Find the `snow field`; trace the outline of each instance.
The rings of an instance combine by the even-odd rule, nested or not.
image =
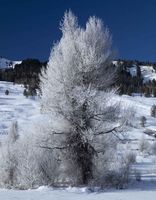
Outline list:
[[[9,200],[13,199],[32,200],[41,199],[48,200],[52,199],[57,200],[68,200],[73,199],[77,200],[88,199],[92,200],[96,199],[103,200],[142,200],[144,199],[155,200],[156,192],[156,155],[154,155],[149,152],[144,153],[139,151],[139,144],[141,139],[144,138],[152,145],[156,140],[153,136],[148,135],[144,133],[147,130],[156,131],[156,119],[150,116],[150,110],[152,105],[156,103],[155,98],[148,98],[137,96],[132,97],[124,95],[120,97],[115,95],[114,100],[119,101],[123,109],[127,107],[133,108],[135,116],[132,120],[132,126],[130,126],[128,131],[124,134],[125,142],[119,145],[119,151],[125,151],[127,150],[136,154],[136,163],[132,167],[132,176],[136,172],[140,172],[142,181],[137,183],[130,184],[129,189],[116,191],[98,192],[92,193],[85,188],[80,188],[56,189],[45,187],[44,186],[34,190],[21,191],[17,190],[6,190],[0,189],[0,200]],[[33,123],[33,120],[41,117],[40,110],[39,101],[34,99],[24,97],[23,92],[24,88],[19,85],[13,85],[13,83],[5,82],[0,82],[0,141],[5,137],[12,122],[17,120],[19,127],[21,133],[23,129],[28,131],[29,123]],[[144,128],[140,126],[139,122],[140,116],[145,116],[147,120]],[[9,91],[9,95],[5,95],[5,91],[7,88]]]

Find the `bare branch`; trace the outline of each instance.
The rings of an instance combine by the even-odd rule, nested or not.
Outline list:
[[[56,150],[54,149],[61,150],[69,148],[67,146],[59,147],[54,147],[42,146],[38,146],[41,148],[52,150]]]
[[[69,134],[66,132],[52,132],[52,134],[57,135]]]
[[[102,135],[106,134],[111,133],[114,131],[116,132],[118,128],[122,127],[120,126],[116,126],[118,127],[114,127],[114,128],[107,131],[104,131],[94,134],[95,136]]]

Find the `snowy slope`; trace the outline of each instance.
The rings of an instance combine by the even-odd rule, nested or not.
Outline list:
[[[39,113],[39,107],[38,102],[32,99],[24,97],[23,95],[23,91],[24,89],[22,86],[18,85],[13,85],[13,83],[9,82],[0,82],[0,139],[7,134],[12,121],[18,121],[19,127],[26,127],[30,120],[31,122],[31,117],[36,114]],[[9,90],[9,95],[5,95],[5,90]]]
[[[143,77],[144,81],[145,84],[147,81],[155,79],[156,81],[156,72],[154,68],[152,67],[154,66],[144,66],[140,65],[141,73]],[[132,66],[134,67],[129,68],[129,70],[128,70],[132,76],[136,76],[137,74],[136,66]]]
[[[147,81],[155,79],[156,81],[156,71],[153,67],[153,66],[148,65],[146,66],[142,65],[138,66],[140,67],[142,78],[143,76],[144,83],[148,82]],[[133,65],[126,68],[126,69],[129,73],[130,71],[130,73],[132,77],[137,76],[137,66],[135,65]],[[112,63],[116,66],[118,66],[118,61],[113,61]],[[123,64],[122,60],[121,62],[120,60],[120,64]]]
[[[98,198],[100,200],[108,200],[106,199],[115,200],[131,200],[135,199],[140,200],[145,199],[154,200],[156,195],[156,155],[154,155],[149,152],[143,153],[139,151],[139,145],[142,138],[146,139],[151,146],[155,141],[156,143],[156,138],[152,136],[145,134],[146,130],[156,131],[156,118],[150,117],[150,110],[152,105],[156,103],[156,98],[149,98],[138,96],[133,96],[135,97],[125,95],[121,96],[115,95],[114,100],[120,102],[123,109],[129,107],[133,108],[135,115],[132,121],[132,126],[128,127],[128,129],[124,135],[125,141],[119,145],[118,151],[129,151],[133,152],[137,155],[136,159],[136,163],[132,167],[131,175],[133,176],[135,172],[140,172],[141,174],[142,181],[137,183],[130,184],[129,189],[122,191],[108,191],[105,193],[90,193],[85,189],[78,189],[55,190],[51,188],[42,187],[36,190],[21,191],[15,190],[4,190],[0,189],[0,199],[8,200],[15,199],[21,199],[26,200],[30,199],[34,200],[39,199],[43,199],[48,200],[53,199],[68,200],[73,199],[77,200],[88,199],[93,200]],[[39,102],[37,99],[33,99],[27,98],[23,96],[23,92],[24,88],[19,85],[13,85],[13,83],[5,82],[0,82],[0,141],[5,137],[12,122],[13,121],[18,121],[20,131],[21,129],[27,129],[32,121],[37,118],[40,114]],[[140,126],[139,122],[140,116],[145,116],[147,120],[144,128]],[[10,92],[9,95],[5,95],[5,91],[7,88]]]
[[[155,79],[156,81],[156,72],[154,68],[152,67],[154,66],[140,66],[141,69],[141,73],[144,78],[144,82],[148,82],[147,81]]]
[[[0,69],[4,69],[12,67],[13,69],[16,64],[19,64],[23,61],[13,61],[3,58],[0,57]]]
[[[156,119],[150,116],[150,110],[152,105],[155,104],[156,100],[155,98],[149,98],[137,96],[134,97],[125,95],[121,96],[116,95],[114,98],[115,101],[119,101],[123,109],[129,107],[133,109],[135,113],[135,117],[132,121],[133,126],[129,127],[124,136],[127,142],[123,142],[125,143],[120,145],[120,151],[124,151],[127,150],[132,151],[137,154],[137,162],[134,167],[136,169],[143,173],[142,176],[149,176],[153,173],[152,179],[155,180],[156,174],[156,156],[152,155],[145,155],[141,154],[138,150],[140,142],[143,136],[151,144],[156,141],[155,138],[144,133],[148,130],[152,131],[156,131]],[[36,118],[40,116],[39,101],[24,97],[23,92],[24,88],[19,85],[13,85],[13,83],[5,82],[0,82],[0,119],[1,117],[0,124],[0,139],[6,136],[7,133],[12,121],[18,121],[19,126],[20,130],[24,129],[28,130],[31,121]],[[139,120],[141,116],[146,116],[147,122],[143,129],[140,125],[140,120]],[[7,89],[10,91],[9,95],[5,95],[5,90]]]
[[[125,95],[121,96],[116,95],[114,98],[115,101],[119,101],[123,109],[129,107],[133,109],[135,113],[135,117],[132,121],[133,126],[128,128],[124,137],[128,141],[121,146],[121,151],[127,149],[131,151],[132,149],[137,155],[137,159],[138,163],[135,167],[141,166],[145,164],[147,169],[146,171],[146,175],[151,173],[150,169],[155,169],[152,173],[156,176],[156,156],[148,155],[148,159],[143,157],[145,156],[140,154],[138,150],[140,141],[143,137],[151,143],[156,142],[155,138],[144,133],[148,130],[152,131],[156,131],[156,119],[150,116],[150,110],[152,105],[156,103],[156,98],[149,98],[137,96],[134,97]],[[10,82],[0,82],[0,139],[6,136],[7,133],[10,126],[13,121],[18,121],[19,127],[21,130],[26,128],[27,131],[29,124],[34,119],[40,116],[39,101],[33,99],[27,98],[23,96],[23,92],[24,88],[19,85],[14,85]],[[147,120],[145,127],[143,129],[140,125],[140,116],[145,116]],[[5,89],[9,90],[9,95],[5,95]],[[145,174],[145,169],[144,172]]]
[[[156,135],[156,118],[151,117],[150,113],[151,107],[152,105],[156,103],[156,98],[149,98],[138,96],[133,97],[131,96],[124,95],[120,97],[116,95],[116,100],[120,101],[121,104],[123,108],[129,107],[133,108],[134,116],[131,121],[132,126],[128,127],[127,133],[124,136],[126,140],[124,143],[120,145],[120,151],[127,151],[132,152],[136,154],[136,162],[132,167],[132,171],[131,173],[135,175],[136,172],[139,172],[141,175],[141,179],[146,181],[147,185],[152,182],[156,182],[156,151],[155,154],[151,152],[152,146],[156,141],[156,139],[154,135],[155,133]],[[141,152],[140,149],[140,145],[143,140],[148,144],[147,151],[145,152]],[[141,127],[140,122],[140,118],[141,116],[145,116],[147,120],[145,126],[146,127]],[[150,132],[154,134],[149,135]]]

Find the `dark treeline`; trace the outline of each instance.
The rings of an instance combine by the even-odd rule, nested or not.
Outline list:
[[[118,60],[117,63],[118,68],[117,73],[117,77],[115,85],[120,88],[119,89],[119,93],[121,94],[125,94],[132,95],[132,93],[139,93],[148,97],[152,96],[156,97],[156,80],[151,80],[147,82],[144,83],[142,75],[140,66],[153,66],[153,70],[152,73],[156,73],[156,63],[128,60]],[[16,64],[14,68],[2,69],[0,71],[0,81],[7,81],[15,83],[24,84],[25,88],[24,94],[25,96],[30,95],[35,95],[36,93],[36,89],[38,89],[39,85],[39,75],[41,71],[42,67],[46,67],[47,62],[40,62],[39,60],[35,59],[25,59],[27,60],[23,60],[21,64]],[[129,72],[132,67],[136,67],[136,75],[134,76]]]
[[[156,63],[146,62],[127,60],[129,61],[122,60],[118,60],[117,62],[118,70],[118,74],[116,82],[116,84],[119,88],[120,95],[121,94],[125,94],[132,95],[132,93],[141,93],[139,94],[144,95],[147,97],[153,96],[156,97],[156,80],[151,80],[144,82],[141,70],[141,66],[153,66],[153,68],[152,73],[156,73]],[[132,76],[132,75],[130,72],[130,71],[132,67],[136,69],[136,74]]]
[[[47,63],[45,62],[40,62],[39,60],[35,59],[25,59],[27,60],[23,60],[21,64],[16,64],[14,68],[9,68],[0,70],[0,80],[3,81],[7,81],[20,84],[24,84],[25,88],[24,95],[32,95],[36,94],[36,89],[38,89],[39,83],[39,75],[41,71],[41,68],[46,66]]]

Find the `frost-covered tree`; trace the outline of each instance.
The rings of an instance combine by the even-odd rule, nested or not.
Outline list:
[[[94,179],[94,175],[99,173],[95,171],[101,166],[101,159],[105,160],[105,167],[107,162],[109,159],[109,153],[112,152],[115,147],[116,134],[122,125],[119,105],[115,103],[112,99],[115,93],[115,91],[109,88],[111,87],[115,76],[115,68],[111,68],[112,48],[112,40],[108,29],[104,26],[102,21],[95,17],[90,17],[85,28],[81,28],[78,24],[77,19],[70,11],[65,13],[65,15],[61,25],[62,36],[59,42],[56,43],[52,49],[46,70],[42,70],[41,82],[40,86],[42,95],[41,96],[41,108],[42,112],[50,115],[52,119],[56,121],[60,120],[60,123],[52,127],[51,132],[52,142],[48,145],[41,145],[42,148],[50,149],[53,151],[58,151],[61,162],[61,166],[67,174],[67,179],[70,179],[76,184],[87,184]],[[58,127],[62,126],[62,123],[66,124],[67,130],[58,131]],[[73,177],[77,179],[73,181]]]
[[[139,142],[139,148],[140,152],[145,153],[149,151],[149,147],[150,145],[148,141],[144,136],[143,134]]]

